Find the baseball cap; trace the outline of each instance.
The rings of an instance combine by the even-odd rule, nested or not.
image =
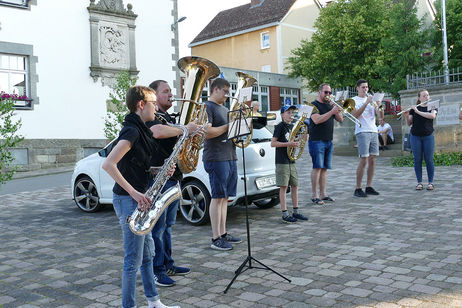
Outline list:
[[[285,105],[282,107],[281,108],[280,112],[283,113],[290,109],[294,109],[297,110],[297,107],[294,105]]]

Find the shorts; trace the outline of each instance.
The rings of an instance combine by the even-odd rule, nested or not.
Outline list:
[[[295,162],[290,164],[276,164],[276,186],[298,186],[298,175]]]
[[[237,165],[235,160],[228,161],[204,161],[204,169],[208,174],[211,188],[212,198],[214,199],[232,197],[236,196],[237,184]]]
[[[332,169],[333,145],[332,141],[309,141],[309,152],[311,156],[313,165],[313,169],[319,169],[317,168],[326,169]]]
[[[371,155],[378,156],[379,154],[379,150],[378,133],[374,132],[362,132],[357,134],[356,135],[356,139],[358,146],[358,153],[359,157],[368,157]]]

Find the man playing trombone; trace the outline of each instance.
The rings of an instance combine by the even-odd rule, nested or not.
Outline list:
[[[358,145],[358,152],[360,159],[356,173],[356,188],[354,194],[357,197],[367,197],[367,195],[380,195],[372,186],[371,187],[373,178],[375,166],[375,159],[378,154],[379,156],[379,148],[378,133],[376,123],[376,114],[383,119],[383,112],[378,107],[380,102],[372,102],[372,96],[368,95],[369,86],[366,80],[361,79],[357,81],[356,88],[359,94],[353,98],[355,102],[355,108],[352,112],[353,116],[359,120],[361,125],[356,124],[355,129],[356,140]],[[367,164],[367,179],[365,192],[362,189],[362,180],[366,166]]]
[[[343,116],[341,108],[329,100],[332,93],[331,86],[325,82],[318,87],[318,98],[311,103],[318,109],[319,113],[311,114],[311,120],[309,126],[309,151],[312,158],[313,168],[311,173],[312,199],[314,204],[323,205],[325,201],[333,202],[334,200],[327,194],[326,189],[327,170],[332,168],[333,145],[332,141],[333,139],[334,119],[339,122],[343,122]],[[319,195],[318,193],[319,186]]]

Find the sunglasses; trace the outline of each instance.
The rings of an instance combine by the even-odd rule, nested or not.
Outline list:
[[[329,95],[333,93],[330,91],[324,91],[324,94],[329,94]]]

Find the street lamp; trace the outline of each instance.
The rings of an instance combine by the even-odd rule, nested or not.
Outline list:
[[[448,59],[447,44],[446,23],[446,17],[445,0],[441,0],[442,12],[442,25],[443,41],[443,45],[444,65],[444,70],[445,84],[449,84],[449,78]]]
[[[180,18],[171,25],[171,31],[174,31],[176,29],[176,25],[181,22],[185,20],[188,17],[184,16]]]

